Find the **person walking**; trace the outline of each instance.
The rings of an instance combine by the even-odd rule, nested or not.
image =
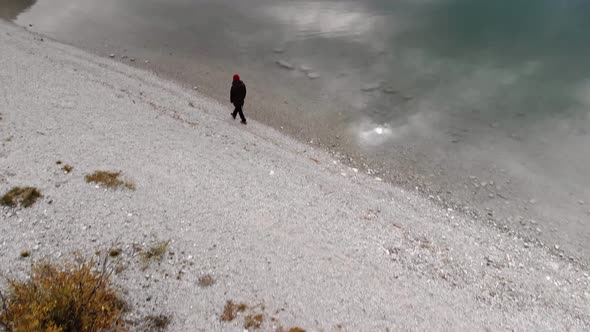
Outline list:
[[[230,102],[234,105],[235,109],[231,114],[235,120],[238,113],[241,119],[241,123],[245,125],[247,122],[242,110],[244,103],[246,95],[246,87],[243,81],[241,81],[239,74],[234,74],[233,79],[232,86],[230,92]]]

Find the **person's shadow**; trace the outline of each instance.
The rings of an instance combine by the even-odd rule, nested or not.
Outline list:
[[[0,3],[0,19],[12,21],[16,19],[18,15],[26,10],[35,4],[36,0],[2,0]]]

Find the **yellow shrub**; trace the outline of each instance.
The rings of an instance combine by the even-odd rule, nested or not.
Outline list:
[[[121,316],[126,307],[118,292],[110,286],[110,270],[104,261],[101,269],[97,271],[97,266],[93,260],[76,265],[69,263],[61,266],[43,262],[37,263],[32,266],[31,276],[30,280],[23,282],[13,280],[9,281],[8,290],[5,297],[1,295],[0,324],[7,332],[85,332],[112,331],[127,331]]]

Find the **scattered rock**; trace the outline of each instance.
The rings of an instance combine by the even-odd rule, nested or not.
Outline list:
[[[114,58],[115,56],[115,54],[110,54],[109,56],[110,58]]]
[[[536,205],[537,201],[536,199],[531,199],[530,198],[529,203],[534,205],[535,203]]]
[[[585,201],[581,200],[580,201],[579,199],[578,204],[583,205],[585,204]]]
[[[196,90],[194,91],[198,90],[198,87],[197,86],[193,86],[193,90]]]
[[[384,93],[389,94],[396,94],[398,91],[391,87],[385,87],[383,90]]]
[[[132,62],[135,62],[137,60],[134,58],[130,58],[131,63]]]
[[[275,53],[280,54],[285,52],[284,48],[278,47],[276,48],[274,48],[273,51]]]
[[[311,72],[307,74],[307,77],[310,79],[316,79],[320,77],[320,74],[315,72]]]
[[[276,63],[281,67],[289,70],[293,70],[294,68],[294,66],[290,63],[284,60],[277,60]]]
[[[307,72],[305,73],[312,71],[312,68],[309,66],[305,65],[302,65],[298,68],[303,72]]]
[[[361,87],[361,91],[366,92],[370,92],[378,89],[381,87],[381,83],[379,82],[373,82],[375,83],[370,83],[366,84]]]

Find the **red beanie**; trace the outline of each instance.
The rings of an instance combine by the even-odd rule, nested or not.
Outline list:
[[[240,80],[240,76],[237,74],[236,73],[233,77],[234,82],[235,81]]]

